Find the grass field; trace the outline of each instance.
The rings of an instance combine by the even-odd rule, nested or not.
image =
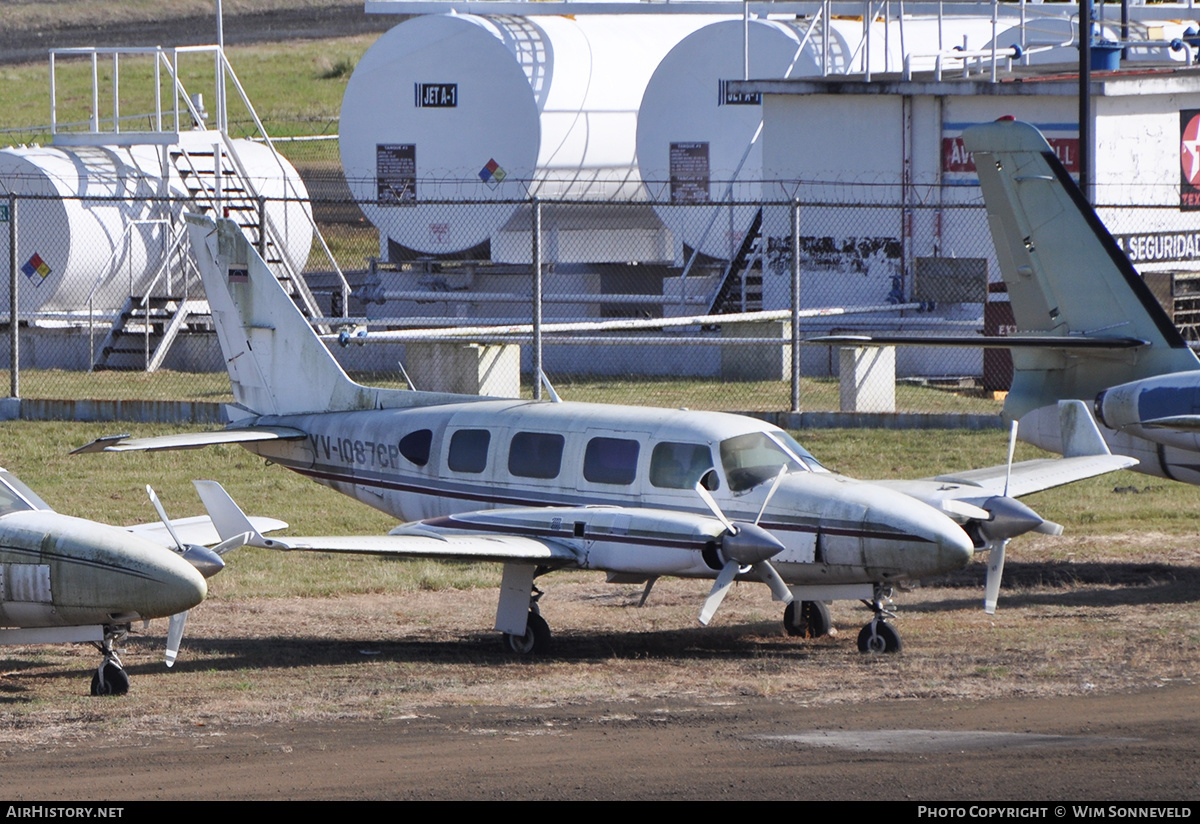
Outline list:
[[[586,402],[734,411],[780,411],[790,408],[790,383],[785,381],[755,381],[727,383],[716,380],[549,375],[563,400]],[[232,403],[228,379],[224,373],[184,373],[162,370],[155,373],[133,372],[87,372],[23,369],[20,375],[21,397],[36,399],[140,400],[172,400]],[[1002,404],[975,391],[955,391],[902,382],[896,386],[896,408],[902,412],[999,414]],[[840,400],[837,379],[801,379],[801,410],[806,411],[837,411]],[[372,385],[404,388],[405,384],[398,373],[354,373],[355,380]],[[9,371],[0,369],[0,388],[9,386]],[[526,381],[522,387],[522,396],[532,398],[532,385]]]

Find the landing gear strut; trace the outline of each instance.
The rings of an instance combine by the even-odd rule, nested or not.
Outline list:
[[[125,695],[129,688],[129,679],[113,646],[115,642],[125,637],[129,630],[129,626],[105,626],[103,642],[94,644],[104,657],[92,679],[90,692],[91,696],[116,695]]]
[[[529,656],[546,654],[550,650],[551,640],[551,632],[547,622],[541,616],[537,602],[544,593],[534,585],[530,598],[530,606],[525,633],[521,635],[503,633],[503,644],[508,651],[522,656]]]
[[[862,602],[875,611],[875,618],[860,631],[858,638],[858,647],[860,652],[876,654],[881,653],[897,653],[902,651],[902,642],[898,631],[885,620],[896,615],[885,607],[885,603],[890,604],[892,591],[888,587],[876,586],[872,603]]]
[[[789,636],[805,638],[815,638],[830,634],[832,624],[827,606],[821,601],[793,601],[786,606],[783,619],[785,630]]]

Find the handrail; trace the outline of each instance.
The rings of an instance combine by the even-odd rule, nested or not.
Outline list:
[[[269,147],[281,171],[285,186],[291,188],[292,194],[299,200],[303,199],[294,189],[283,165],[281,156],[253,107],[244,89],[232,67],[221,52],[220,58],[223,65],[260,133]],[[306,211],[306,216],[323,251],[332,265],[341,283],[343,312],[349,305],[350,287],[345,276],[332,252],[329,248],[311,213]],[[235,154],[231,153],[235,163],[239,163]],[[224,138],[228,141],[228,135],[223,133]],[[239,169],[243,176],[245,172]]]

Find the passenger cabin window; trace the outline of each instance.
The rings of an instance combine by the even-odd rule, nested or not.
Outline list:
[[[603,437],[596,437],[589,441],[585,451],[584,466],[584,477],[588,482],[617,485],[630,485],[635,480],[639,450],[639,442],[632,440]]]
[[[650,470],[650,480],[652,485],[659,488],[682,489],[692,489],[695,484],[713,465],[710,449],[707,445],[700,445],[683,443],[663,442],[656,445],[652,452]],[[720,487],[714,474],[713,480],[706,484],[706,488],[714,490]]]
[[[452,435],[451,439],[447,465],[451,471],[470,473],[482,473],[486,467],[488,449],[490,442],[490,432],[486,430],[459,430]]]
[[[432,430],[425,429],[410,433],[402,438],[398,444],[399,451],[410,462],[418,466],[425,466],[429,462],[432,438]],[[486,442],[483,450],[486,456]]]
[[[807,469],[796,456],[792,455],[766,433],[756,432],[728,439],[720,443],[721,460],[731,491],[736,492],[748,490],[778,474],[781,467],[787,467],[788,471]]]
[[[546,479],[556,478],[560,472],[564,440],[563,435],[528,432],[520,432],[515,434],[511,442],[508,465],[509,471],[513,476]]]

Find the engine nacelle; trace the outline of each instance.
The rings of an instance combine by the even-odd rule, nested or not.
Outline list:
[[[1107,428],[1128,433],[1154,442],[1196,450],[1200,431],[1200,372],[1181,372],[1149,378],[1112,387],[1098,394],[1094,404],[1097,421]]]

